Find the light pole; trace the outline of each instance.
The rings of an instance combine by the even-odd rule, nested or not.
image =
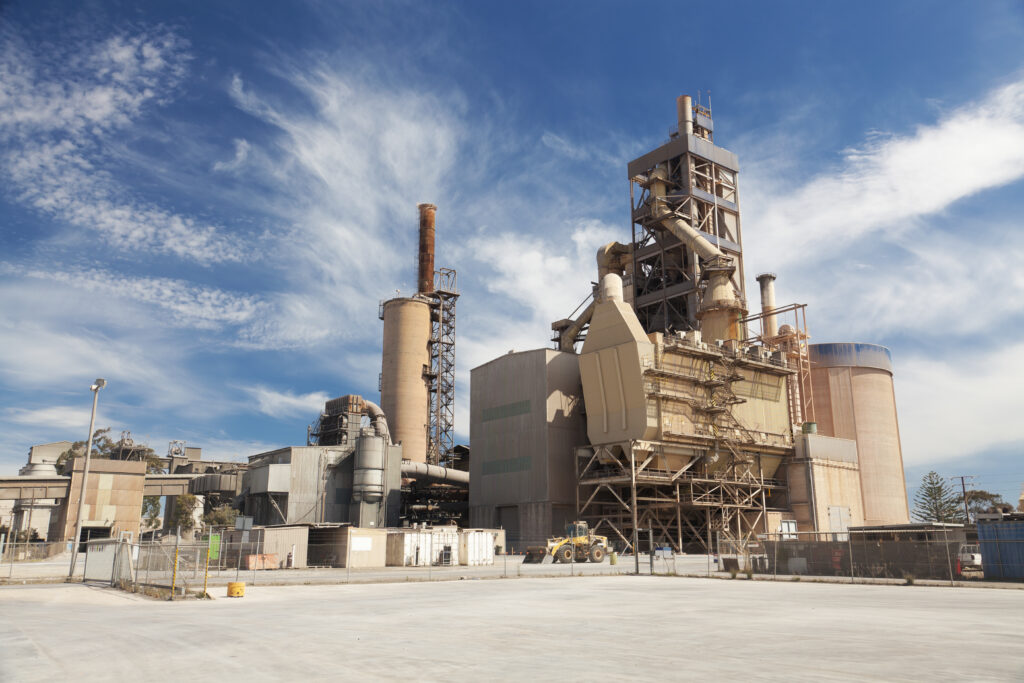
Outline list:
[[[68,578],[72,578],[74,573],[82,530],[82,515],[89,468],[99,390],[106,386],[106,379],[98,378],[90,388],[94,395],[93,399],[86,451],[80,490],[80,494],[77,509],[75,534],[73,540],[72,552]],[[73,474],[73,461],[72,463],[72,476]]]

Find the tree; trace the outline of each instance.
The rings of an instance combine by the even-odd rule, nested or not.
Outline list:
[[[978,514],[996,512],[1013,511],[1012,506],[1005,502],[1001,495],[978,489],[966,491],[967,504],[971,519],[976,519]]]
[[[161,473],[164,469],[163,463],[152,448],[141,444],[136,444],[129,439],[125,441],[114,441],[109,436],[111,429],[108,427],[94,431],[91,458],[104,459],[122,459],[143,460],[147,461],[147,473]],[[59,455],[56,465],[59,472],[63,474],[68,474],[64,469],[69,458],[85,456],[87,441],[75,441],[70,448]]]
[[[919,521],[924,522],[951,523],[964,523],[962,499],[948,482],[932,470],[922,478],[922,482],[915,495],[913,516]]]
[[[189,494],[184,494],[176,496],[176,504],[172,516],[172,528],[179,528],[183,531],[191,531],[195,525],[194,512],[198,502],[196,496]]]
[[[208,526],[223,526],[232,527],[239,512],[227,504],[225,504],[214,508],[203,517],[204,524]]]
[[[161,512],[161,496],[147,496],[143,498],[142,518],[143,516],[143,530],[148,530],[155,529],[159,524],[159,519]]]

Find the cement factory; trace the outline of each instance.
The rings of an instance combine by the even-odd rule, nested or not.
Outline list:
[[[628,163],[632,225],[619,242],[595,246],[594,282],[563,283],[588,298],[581,310],[552,324],[552,345],[499,356],[471,371],[469,446],[454,443],[457,278],[455,269],[434,267],[435,205],[419,204],[417,293],[380,303],[383,338],[379,404],[352,393],[329,401],[307,430],[306,443],[253,455],[244,463],[210,463],[195,454],[167,459],[165,473],[147,473],[145,463],[130,460],[95,462],[85,495],[84,526],[101,535],[138,534],[143,496],[192,494],[229,502],[258,526],[308,526],[310,539],[341,527],[376,530],[451,527],[500,530],[512,551],[543,543],[578,520],[620,552],[638,551],[639,533],[676,552],[711,553],[723,538],[741,542],[763,533],[830,531],[909,522],[890,353],[885,347],[860,342],[811,343],[805,304],[776,304],[773,272],[759,274],[759,311],[747,302],[736,154],[716,145],[711,110],[684,96],[677,99],[677,126],[666,143]],[[62,477],[50,465],[61,444],[41,449],[22,476],[0,478],[0,498],[13,501],[17,512],[47,506],[49,540],[70,541],[82,472],[80,457]]]

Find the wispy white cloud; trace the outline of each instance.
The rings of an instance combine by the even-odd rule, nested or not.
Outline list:
[[[60,429],[79,429],[87,432],[91,413],[90,408],[67,406],[53,406],[44,408],[32,409],[13,408],[6,411],[6,420],[19,424],[37,426],[45,426]]]
[[[0,139],[6,148],[0,159],[0,171],[7,182],[9,191],[18,201],[62,223],[95,232],[110,246],[122,250],[168,254],[205,263],[243,260],[248,254],[238,242],[221,234],[217,227],[135,197],[105,169],[101,143],[116,131],[128,127],[181,82],[188,61],[187,42],[170,32],[160,31],[120,34],[91,45],[64,45],[47,53],[33,49],[6,29],[0,55]]]
[[[275,260],[281,267],[281,291],[268,296],[269,313],[247,329],[246,342],[256,348],[312,347],[331,339],[368,340],[380,333],[370,324],[351,325],[351,320],[375,321],[377,300],[402,285],[403,267],[413,261],[412,227],[416,224],[416,202],[434,200],[443,194],[453,172],[462,136],[456,92],[443,100],[431,93],[404,86],[385,87],[361,76],[358,68],[311,67],[307,64],[280,74],[297,89],[299,97],[282,103],[247,86],[239,75],[234,77],[228,91],[241,109],[277,130],[272,143],[262,147],[259,163],[250,155],[250,173],[259,174],[279,187],[273,210],[287,226],[274,242]]]
[[[214,171],[228,172],[237,170],[244,165],[248,158],[251,147],[250,143],[244,139],[237,138],[233,141],[235,153],[233,158],[229,161],[219,161],[214,163],[212,167]]]
[[[1024,81],[1016,81],[993,90],[981,100],[949,111],[934,124],[919,126],[912,134],[901,136],[874,131],[860,146],[846,150],[840,164],[797,185],[780,182],[778,177],[759,175],[759,167],[770,172],[779,164],[773,161],[761,165],[756,158],[744,182],[745,221],[758,227],[745,231],[745,246],[776,268],[796,264],[809,253],[837,253],[866,235],[903,230],[917,218],[936,214],[962,199],[1024,177]]]
[[[24,277],[61,283],[77,290],[97,293],[106,301],[113,299],[127,299],[151,305],[170,315],[170,319],[176,324],[205,329],[217,329],[223,326],[238,326],[248,323],[260,314],[263,305],[258,296],[232,293],[220,289],[194,285],[179,279],[125,276],[99,269],[89,269],[66,271],[18,268],[9,264],[0,264],[0,273],[20,275]]]
[[[279,391],[263,386],[246,387],[246,390],[256,402],[260,412],[275,418],[314,417],[319,414],[329,397],[327,393],[322,391],[303,394],[296,394],[286,391]]]

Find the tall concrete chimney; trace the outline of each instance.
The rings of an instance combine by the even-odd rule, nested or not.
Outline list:
[[[435,242],[435,222],[436,206],[428,203],[422,203],[418,205],[419,211],[419,241],[418,264],[418,293],[431,293],[434,289],[434,264]]]

